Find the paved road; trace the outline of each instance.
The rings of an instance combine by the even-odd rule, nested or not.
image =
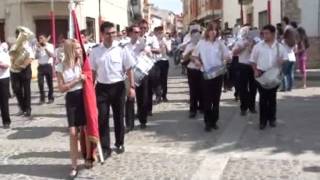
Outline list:
[[[243,118],[239,114],[238,102],[233,101],[232,93],[224,93],[222,98],[221,107],[220,130],[205,134],[201,115],[194,119],[188,119],[187,91],[187,79],[179,74],[180,70],[172,65],[169,81],[169,97],[170,102],[157,105],[147,129],[142,131],[138,129],[126,135],[126,151],[123,155],[112,154],[112,158],[108,159],[104,165],[98,165],[91,170],[82,169],[77,179],[140,180],[187,180],[191,179],[200,180],[279,180],[320,180],[320,174],[320,127],[319,118],[320,96],[319,79],[320,73],[315,72],[310,82],[311,87],[305,90],[297,89],[289,93],[279,93],[278,110],[278,128],[258,131],[258,116],[253,114]],[[57,93],[55,104],[38,106],[38,96],[36,82],[32,82],[34,91],[32,95],[33,119],[13,116],[12,130],[0,129],[0,179],[66,179],[69,171],[69,150],[67,125],[64,106],[64,96]],[[15,99],[11,99],[10,104],[12,115],[17,111]]]

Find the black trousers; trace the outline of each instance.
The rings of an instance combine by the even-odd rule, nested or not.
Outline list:
[[[259,102],[260,114],[260,124],[265,125],[269,122],[275,122],[276,120],[276,112],[277,104],[276,100],[277,96],[276,97],[278,87],[276,87],[272,89],[267,89],[263,88],[257,81],[257,85],[260,96]]]
[[[0,107],[2,120],[3,124],[11,124],[11,122],[9,112],[9,86],[10,78],[3,78],[5,79],[0,79]]]
[[[161,92],[160,75],[160,69],[158,64],[156,63],[150,71],[149,73],[148,84],[148,109],[147,107],[148,112],[152,112],[153,106],[153,94],[155,94],[157,99],[161,98]]]
[[[27,68],[18,73],[15,73],[11,72],[11,77],[12,87],[17,99],[19,107],[23,112],[30,111],[31,111],[31,78],[32,74],[31,70],[31,66],[30,64]]]
[[[248,109],[253,110],[255,110],[255,100],[257,91],[256,82],[254,76],[254,72],[251,66],[246,64],[239,63],[240,75],[240,84],[239,82],[240,90],[240,100],[241,104],[240,107],[241,111],[247,111]]]
[[[48,90],[48,98],[49,100],[53,100],[54,99],[53,94],[53,86],[52,65],[50,64],[46,64],[42,65],[39,65],[38,68],[38,85],[40,93],[40,100],[43,101],[45,100],[44,83],[44,78],[46,79]]]
[[[138,87],[136,87],[136,94],[137,104],[138,118],[141,124],[146,124],[147,122],[148,110],[149,94],[149,78],[147,75],[142,81],[141,85]]]
[[[219,108],[221,93],[222,87],[223,75],[222,75],[210,80],[204,80],[203,83],[203,93],[204,113],[204,119],[206,126],[211,126],[216,124],[219,118]]]
[[[132,129],[134,128],[135,112],[135,98],[128,98],[129,92],[130,87],[128,79],[126,79],[125,84],[125,86],[126,90],[125,90],[127,97],[126,96],[125,109],[125,124],[127,128]]]
[[[203,110],[203,100],[202,95],[203,95],[202,91],[202,87],[203,79],[202,72],[199,70],[187,68],[187,72],[189,88],[190,98],[190,106],[189,111],[195,113],[198,111],[196,110]]]
[[[159,65],[160,73],[160,82],[162,95],[160,96],[163,98],[167,98],[167,89],[168,75],[169,65],[169,61],[163,61],[161,60],[157,62],[158,67]]]
[[[230,73],[231,79],[235,89],[234,95],[235,97],[239,97],[240,95],[240,77],[239,58],[238,56],[234,56],[233,55],[230,69]]]
[[[112,84],[104,84],[98,83],[96,86],[96,91],[98,111],[99,126],[100,140],[104,151],[110,150],[110,127],[109,123],[110,111],[110,106],[112,107],[113,113],[114,126],[115,136],[115,146],[120,146],[124,144],[124,118],[125,96],[125,85],[124,81],[123,81]]]

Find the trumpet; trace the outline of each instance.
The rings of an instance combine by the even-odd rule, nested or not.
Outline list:
[[[34,36],[34,33],[29,29],[25,27],[21,26],[17,27],[17,29],[19,32],[19,34],[15,44],[12,47],[9,52],[9,54],[11,58],[11,71],[16,73],[20,72],[25,68],[24,65],[24,61],[30,57],[30,53],[25,49],[24,45],[30,41]]]

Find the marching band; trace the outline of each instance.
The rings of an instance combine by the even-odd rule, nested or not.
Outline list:
[[[225,66],[237,58],[238,76],[235,80],[238,85],[240,98],[240,115],[245,116],[248,112],[257,113],[256,104],[257,89],[259,93],[259,108],[260,130],[265,129],[268,123],[272,127],[276,127],[277,91],[282,81],[281,76],[282,65],[285,60],[295,61],[295,49],[284,41],[277,41],[276,28],[271,25],[264,26],[261,35],[248,25],[242,27],[231,45],[222,38],[220,26],[217,22],[211,22],[205,29],[194,23],[190,27],[189,31],[183,42],[178,46],[182,54],[181,64],[187,68],[187,74],[190,98],[189,117],[194,119],[199,112],[203,113],[204,119],[204,130],[208,132],[219,129],[218,125],[220,104],[224,75],[229,69]],[[93,46],[86,46],[86,53],[89,57],[91,67],[94,75],[97,104],[99,133],[104,159],[110,157],[112,152],[110,133],[110,108],[112,108],[115,139],[115,150],[118,154],[125,152],[125,133],[135,129],[135,117],[139,120],[141,129],[147,129],[148,116],[152,116],[153,105],[163,102],[170,102],[167,97],[168,92],[167,88],[171,46],[171,39],[161,26],[157,27],[150,34],[148,21],[142,20],[138,23],[131,25],[122,34],[128,35],[117,40],[117,32],[114,24],[107,22],[102,23],[100,27],[102,42]],[[39,42],[34,53],[30,44],[33,33],[25,27],[17,27],[17,40],[8,53],[1,47],[0,52],[0,102],[1,114],[4,128],[10,128],[11,121],[9,115],[9,79],[11,79],[13,91],[17,99],[20,110],[17,115],[31,116],[30,89],[31,77],[31,63],[34,59],[38,59],[38,82],[40,93],[40,104],[45,103],[44,81],[45,77],[48,87],[48,103],[54,103],[53,86],[53,69],[56,69],[59,90],[66,93],[66,109],[71,141],[70,146],[72,165],[72,171],[70,175],[74,177],[77,175],[78,130],[85,131],[86,122],[82,98],[82,82],[86,79],[81,70],[82,62],[80,46],[79,42],[72,39],[62,40],[56,50],[48,41],[48,36],[44,34],[38,35]],[[301,41],[300,49],[305,50],[305,44]],[[137,106],[137,113],[135,116],[135,101]]]

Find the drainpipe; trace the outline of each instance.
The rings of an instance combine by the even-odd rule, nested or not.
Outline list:
[[[271,0],[268,0],[267,8],[268,16],[268,20],[269,24],[273,23],[271,21],[271,12],[272,14],[271,7]]]

